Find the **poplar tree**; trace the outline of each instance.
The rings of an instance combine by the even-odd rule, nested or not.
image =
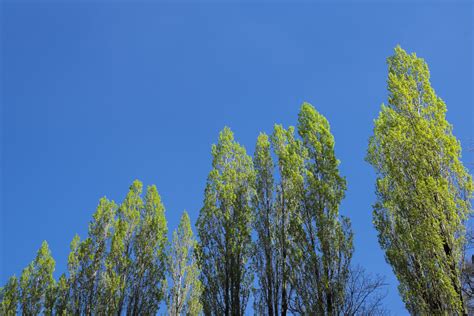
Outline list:
[[[106,259],[107,271],[107,280],[108,288],[106,296],[108,297],[108,313],[111,314],[121,315],[125,309],[126,311],[127,285],[132,276],[132,268],[133,260],[132,256],[135,233],[140,221],[140,212],[143,207],[143,203],[141,196],[143,185],[137,180],[132,183],[126,197],[118,209],[111,244],[111,250]]]
[[[203,285],[203,291],[202,298],[203,310],[206,315],[243,315],[247,306],[252,279],[249,261],[251,254],[251,237],[252,219],[251,202],[255,177],[252,160],[246,153],[245,149],[235,141],[232,131],[226,127],[220,133],[217,145],[212,145],[212,169],[209,174],[205,191],[204,205],[200,212],[197,224],[199,238],[198,257],[201,270],[201,281]]]
[[[55,268],[55,262],[51,255],[47,242],[45,240],[39,249],[35,258],[23,271],[20,280],[20,302],[22,314],[27,315],[38,315],[43,312],[48,313],[48,310],[43,309],[44,305],[49,305],[47,293],[54,285],[53,273]]]
[[[141,217],[133,244],[133,261],[131,265],[131,275],[127,286],[128,297],[127,314],[132,315],[151,315],[156,313],[164,296],[164,283],[165,279],[167,255],[166,251],[167,243],[167,224],[165,216],[165,210],[158,192],[156,186],[152,185],[147,188],[144,205],[140,210]]]
[[[276,216],[275,220],[276,226],[276,249],[278,256],[277,260],[281,276],[279,281],[280,295],[281,315],[286,315],[289,309],[289,303],[292,289],[290,274],[293,274],[294,268],[291,262],[295,250],[293,242],[294,235],[292,231],[298,210],[300,206],[304,188],[304,164],[306,152],[303,148],[300,140],[296,139],[293,126],[285,129],[280,125],[275,125],[271,140],[273,148],[277,158],[277,166],[280,182],[276,188],[276,200],[275,207]]]
[[[452,127],[446,119],[446,105],[436,94],[430,83],[430,74],[426,62],[414,54],[407,54],[401,47],[396,47],[394,55],[388,58],[388,104],[383,106],[375,122],[374,133],[369,142],[367,160],[377,171],[376,189],[377,199],[374,205],[373,219],[380,244],[399,281],[399,291],[409,311],[415,314],[465,314],[461,283],[462,248],[465,241],[465,222],[470,214],[473,185],[472,179],[460,160],[462,146],[452,133]]]
[[[171,281],[167,299],[168,311],[169,315],[174,316],[186,315],[195,316],[199,315],[202,310],[202,305],[200,301],[200,297],[202,289],[199,277],[199,270],[195,259],[194,252],[196,245],[196,241],[194,238],[189,217],[186,211],[182,215],[178,228],[173,233],[171,248],[168,259],[168,269]]]
[[[112,234],[111,230],[114,224],[114,220],[116,209],[116,205],[113,201],[109,201],[105,197],[100,199],[98,206],[89,225],[88,238],[75,246],[77,250],[77,263],[76,270],[72,273],[75,279],[76,285],[74,290],[76,291],[75,295],[78,300],[78,305],[75,309],[85,315],[89,315],[102,312],[102,305],[98,304],[101,290],[105,262],[108,252],[108,248],[109,240]]]
[[[80,237],[76,234],[70,244],[70,252],[68,256],[68,271],[69,275],[68,282],[68,290],[66,294],[67,295],[66,300],[69,302],[66,306],[66,312],[71,313],[76,315],[81,313],[81,294],[79,290],[80,284],[80,262],[82,261],[83,253],[80,252]]]
[[[259,314],[272,316],[279,315],[281,308],[281,275],[282,269],[280,255],[277,246],[277,236],[279,229],[277,214],[275,204],[275,182],[273,174],[275,166],[271,154],[271,146],[269,138],[266,134],[262,133],[258,136],[254,157],[254,166],[256,174],[255,190],[256,192],[253,199],[252,206],[254,210],[254,227],[256,234],[256,238],[253,257],[253,267],[258,279],[259,288],[255,292],[255,297],[254,308]]]
[[[304,154],[298,159],[304,159],[304,169],[302,183],[298,185],[303,187],[299,202],[291,229],[295,252],[292,258],[292,282],[295,293],[292,302],[292,311],[303,314],[337,315],[342,313],[346,300],[345,296],[353,249],[353,236],[349,219],[339,215],[339,207],[346,191],[346,182],[339,172],[339,161],[335,158],[334,145],[334,138],[330,131],[329,123],[324,116],[319,113],[309,103],[304,103],[301,108],[298,119],[298,132],[301,138]]]
[[[18,306],[19,300],[19,287],[18,280],[15,275],[9,278],[7,283],[4,287],[0,288],[0,315],[13,316],[17,315]]]
[[[101,304],[101,295],[103,291],[103,278],[105,271],[104,266],[108,251],[116,209],[116,205],[113,201],[109,201],[105,197],[100,200],[92,220],[89,224],[88,237],[81,242],[77,234],[71,243],[71,250],[68,259],[69,280],[64,274],[60,277],[54,296],[56,300],[55,307],[53,306],[57,313],[71,313],[89,315],[103,312],[103,304]]]

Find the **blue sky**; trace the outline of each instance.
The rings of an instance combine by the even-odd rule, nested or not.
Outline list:
[[[348,189],[341,211],[353,221],[356,252],[354,260],[372,272],[387,275],[389,294],[385,303],[396,316],[406,313],[397,291],[397,283],[379,248],[371,220],[371,205],[374,201],[374,173],[364,159],[373,121],[386,97],[386,60],[396,44],[424,58],[429,63],[434,89],[447,102],[449,120],[454,126],[454,133],[465,146],[473,137],[473,6],[470,2],[374,3],[258,3],[175,3],[84,1],[64,3],[54,1],[42,3],[3,1],[1,5],[1,199],[0,280],[3,284],[9,275],[18,274],[31,261],[43,240],[48,240],[57,264],[56,276],[65,270],[69,244],[75,233],[86,236],[87,225],[101,195],[121,202],[136,177],[147,184],[156,184],[166,207],[170,230],[175,229],[182,211],[187,209],[194,223],[202,204],[205,181],[211,166],[210,147],[225,124],[231,127],[237,140],[251,153],[260,130],[271,134],[273,123],[295,125],[300,104],[307,100],[329,119],[336,141],[336,153],[341,162],[341,173],[347,177]],[[466,150],[464,159],[474,161]]]

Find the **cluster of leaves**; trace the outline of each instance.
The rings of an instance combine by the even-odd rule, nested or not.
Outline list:
[[[184,212],[178,229],[174,234],[173,242],[169,246],[167,239],[167,226],[163,204],[155,186],[149,186],[142,200],[142,183],[136,179],[132,185],[123,203],[119,206],[105,198],[101,199],[89,227],[88,237],[81,241],[77,234],[71,243],[71,251],[68,258],[68,273],[60,276],[57,283],[53,277],[55,262],[52,257],[47,243],[43,242],[34,261],[25,268],[19,280],[12,276],[0,293],[0,315],[16,315],[19,308],[23,315],[121,315],[155,315],[165,297],[171,314],[178,315],[186,312],[196,316],[201,309],[198,299],[201,289],[200,283],[197,278],[198,272],[193,254],[195,243],[188,215]],[[167,271],[171,282],[167,285]]]

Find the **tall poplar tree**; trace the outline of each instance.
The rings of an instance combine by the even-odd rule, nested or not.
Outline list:
[[[277,247],[277,236],[279,229],[279,225],[274,192],[275,188],[274,171],[274,164],[271,154],[271,145],[267,134],[261,133],[257,140],[254,158],[254,166],[256,174],[255,192],[252,205],[254,212],[254,227],[256,234],[256,238],[253,257],[253,266],[258,279],[259,288],[256,289],[255,294],[254,308],[259,314],[272,316],[278,315],[281,310],[281,283],[282,265],[280,253]]]
[[[168,259],[168,269],[171,281],[167,299],[168,313],[171,316],[176,316],[185,315],[196,316],[200,314],[202,310],[202,305],[200,301],[200,297],[202,289],[201,283],[199,279],[199,270],[195,259],[194,252],[196,245],[196,241],[194,238],[189,217],[186,211],[182,215],[178,228],[173,233],[171,248]]]
[[[79,311],[84,315],[88,315],[103,312],[102,305],[98,304],[101,290],[101,284],[104,271],[105,260],[107,256],[109,240],[112,234],[111,230],[114,224],[114,219],[116,211],[116,205],[113,201],[109,201],[105,197],[100,199],[98,206],[89,225],[88,238],[75,246],[77,250],[77,265],[74,272],[71,271],[76,283],[74,296],[78,299],[78,304],[74,310]],[[75,242],[79,242],[77,238]]]
[[[140,221],[140,212],[143,207],[143,202],[141,195],[143,186],[141,182],[137,180],[132,183],[126,197],[118,209],[117,214],[117,219],[115,222],[110,251],[107,258],[107,280],[109,290],[106,296],[110,298],[108,304],[109,312],[120,316],[125,309],[126,311],[127,287],[128,283],[132,276],[132,268],[133,260],[132,256],[133,248],[133,243],[138,225]]]
[[[300,140],[296,139],[293,126],[285,129],[280,125],[275,125],[271,140],[272,146],[277,158],[277,167],[280,181],[276,188],[276,199],[275,206],[276,217],[275,221],[276,225],[276,241],[277,261],[281,276],[279,281],[280,295],[280,315],[286,315],[289,309],[289,303],[292,289],[290,274],[293,274],[294,267],[292,267],[291,258],[294,254],[294,250],[292,227],[301,203],[301,199],[304,191],[304,164],[306,152],[303,148]]]
[[[68,271],[69,275],[68,282],[68,290],[66,294],[68,303],[66,305],[66,312],[74,314],[81,314],[81,292],[79,291],[80,283],[80,262],[83,261],[83,253],[80,252],[80,237],[76,234],[70,244],[70,252],[68,256]]]
[[[49,306],[47,294],[55,284],[53,274],[55,267],[55,262],[51,255],[47,242],[45,240],[39,249],[35,258],[23,271],[20,280],[20,302],[22,314],[27,315],[38,315],[42,313],[48,314],[48,310],[44,310],[44,305]]]
[[[293,287],[295,291],[292,302],[293,311],[304,314],[333,315],[341,314],[346,301],[345,295],[353,249],[353,236],[349,219],[339,215],[339,207],[346,191],[346,182],[339,172],[339,161],[335,158],[334,145],[334,138],[330,131],[329,123],[324,116],[319,113],[309,103],[304,103],[301,108],[298,120],[298,130],[304,150],[304,183],[298,210],[294,219],[291,230],[295,247],[292,264],[293,269],[292,278]]]
[[[377,196],[373,216],[380,244],[399,281],[399,291],[409,311],[415,314],[461,314],[465,313],[460,276],[465,230],[464,224],[471,212],[473,185],[472,179],[460,160],[462,146],[452,133],[452,127],[446,119],[446,104],[437,96],[430,83],[430,74],[426,62],[414,54],[407,54],[401,47],[396,47],[394,55],[388,58],[388,104],[382,106],[379,116],[375,121],[374,134],[370,139],[367,159],[377,172],[376,190]]]
[[[166,249],[168,241],[167,236],[168,229],[165,214],[165,209],[161,201],[161,197],[158,193],[156,186],[152,185],[147,188],[144,205],[140,210],[141,217],[133,244],[133,260],[131,268],[131,274],[127,288],[128,297],[127,314],[132,315],[149,315],[156,314],[159,308],[160,303],[164,297],[164,286],[167,256]]]
[[[234,140],[233,132],[227,127],[220,132],[217,145],[212,145],[212,169],[209,174],[205,191],[204,203],[197,222],[197,227],[199,238],[198,257],[201,270],[201,279],[203,286],[203,293],[202,298],[203,310],[206,315],[243,315],[247,306],[252,278],[249,263],[251,252],[251,237],[252,219],[251,202],[255,177],[252,160],[247,154],[244,148]]]

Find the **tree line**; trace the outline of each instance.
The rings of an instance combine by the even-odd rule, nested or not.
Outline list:
[[[232,132],[227,126],[220,132],[217,143],[212,146],[212,168],[207,178],[203,204],[196,223],[197,237],[193,235],[189,216],[185,211],[169,242],[165,209],[155,186],[144,187],[139,180],[134,181],[121,205],[102,197],[90,223],[87,238],[73,237],[66,272],[56,280],[53,276],[55,264],[47,243],[43,242],[34,259],[23,271],[19,279],[13,275],[0,291],[0,315],[156,315],[166,305],[165,313],[171,315],[244,315],[253,304],[253,313],[260,315],[379,315],[387,313],[383,305],[385,293],[384,277],[372,275],[352,263],[354,234],[349,217],[340,215],[340,206],[347,188],[346,179],[341,175],[334,148],[335,144],[328,120],[307,102],[299,110],[297,127],[276,125],[271,134],[261,133],[257,138],[253,157],[235,140]],[[446,117],[446,105],[431,87],[428,67],[424,60],[396,46],[394,55],[388,58],[388,103],[382,106],[369,141],[366,159],[376,170],[376,200],[373,206],[373,223],[378,233],[379,243],[399,282],[399,292],[409,312],[414,315],[466,315],[472,299],[472,266],[464,260],[469,241],[466,237],[466,223],[471,213],[471,201],[474,185],[471,176],[460,160],[461,148]]]

